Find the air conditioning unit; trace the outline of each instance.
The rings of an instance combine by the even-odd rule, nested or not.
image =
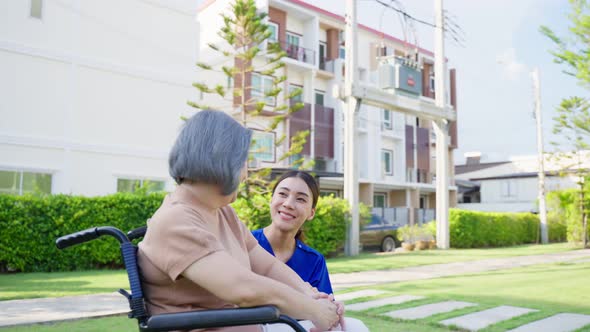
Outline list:
[[[314,162],[314,170],[319,171],[326,171],[327,169],[327,161],[324,159],[315,159]]]

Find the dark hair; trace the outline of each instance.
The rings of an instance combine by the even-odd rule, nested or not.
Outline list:
[[[169,157],[169,173],[179,185],[185,180],[220,185],[223,195],[229,195],[239,187],[241,171],[247,159],[252,134],[251,130],[244,127],[231,117],[222,111],[204,110],[194,115],[186,121],[171,150]]]
[[[278,187],[279,183],[288,178],[292,178],[294,177],[302,179],[304,181],[311,192],[312,196],[312,208],[316,207],[319,197],[320,192],[318,183],[315,178],[310,174],[304,171],[297,170],[293,170],[282,174],[277,180],[272,190],[272,194],[274,194],[277,187]],[[297,239],[304,243],[305,236],[302,229],[299,229],[295,237]]]

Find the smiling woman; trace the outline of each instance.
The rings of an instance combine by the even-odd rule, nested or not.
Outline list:
[[[302,227],[307,222],[311,222],[314,217],[319,196],[319,186],[314,177],[306,172],[294,170],[285,173],[278,179],[274,187],[270,207],[272,223],[265,228],[252,231],[260,246],[278,259],[283,262],[300,276],[302,280],[308,283],[315,289],[327,294],[333,294],[325,259],[322,254],[305,244]],[[342,330],[349,331],[369,331],[364,323],[357,319],[346,317],[340,322]],[[343,307],[339,302],[334,302]]]

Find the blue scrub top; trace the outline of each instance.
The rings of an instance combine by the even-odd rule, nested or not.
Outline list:
[[[289,267],[297,273],[302,279],[318,289],[320,291],[329,294],[333,293],[325,260],[322,254],[298,240],[296,240],[296,245],[295,250],[291,258],[286,263]],[[271,246],[268,240],[265,236],[262,229],[253,230],[252,233],[262,247],[271,254],[275,256]]]

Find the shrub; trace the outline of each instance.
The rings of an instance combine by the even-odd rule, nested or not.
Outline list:
[[[450,236],[450,246],[456,248],[468,248],[491,247],[509,246],[528,243],[535,243],[538,241],[539,221],[538,216],[530,213],[503,213],[481,212],[451,209],[449,218]]]
[[[160,205],[163,198],[163,193],[140,195],[123,193],[93,198],[65,195],[34,196],[30,195],[20,196],[0,195],[0,267],[28,272],[39,271],[57,271],[94,268],[106,266],[121,266],[119,247],[113,240],[94,241],[65,250],[58,250],[55,246],[55,240],[60,236],[96,226],[110,225],[125,231],[144,225],[146,221]]]
[[[547,196],[549,236],[551,241],[563,241],[567,239],[568,242],[582,242],[583,232],[583,227],[579,204],[580,200],[578,191],[573,189],[550,192]],[[588,210],[590,203],[590,198],[586,192],[585,208]]]
[[[77,270],[121,266],[119,247],[113,239],[94,241],[64,250],[58,250],[55,246],[55,241],[58,237],[96,226],[112,226],[126,231],[145,225],[146,220],[157,210],[163,199],[165,193],[138,194],[119,193],[111,195],[98,197],[86,197],[65,195],[31,196],[0,195],[0,271],[9,269],[24,272]],[[305,224],[306,243],[325,255],[342,247],[346,234],[349,207],[345,200],[332,197],[321,197],[316,208],[316,215],[313,221]],[[254,195],[248,200],[240,198],[233,205],[239,216],[251,230],[267,226],[271,222],[269,207],[270,195]]]

